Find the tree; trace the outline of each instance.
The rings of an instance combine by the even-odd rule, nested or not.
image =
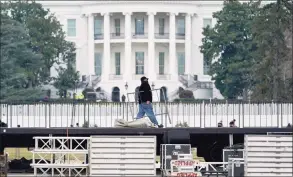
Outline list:
[[[255,62],[253,72],[254,84],[252,88],[252,98],[265,100],[286,101],[292,101],[292,46],[292,2],[285,0],[278,0],[277,3],[271,3],[265,6],[260,10],[260,14],[253,20],[253,37],[258,49],[254,53],[256,61]]]
[[[34,75],[33,80],[29,83],[29,87],[38,85],[50,81],[50,69],[55,63],[59,64],[64,61],[68,53],[71,49],[72,43],[65,40],[65,34],[62,30],[62,26],[53,14],[49,10],[45,10],[42,5],[34,1],[23,0],[11,1],[5,4],[2,4],[3,8],[3,13],[9,14],[15,20],[23,24],[25,28],[28,32],[29,37],[29,45],[33,52],[37,54],[41,54],[41,61],[43,62],[43,66],[38,68],[38,73],[30,73]]]
[[[67,68],[59,67],[58,72],[58,77],[53,79],[55,80],[55,81],[53,85],[59,90],[59,96],[62,97],[66,98],[68,90],[73,89],[75,88],[79,79],[79,75],[72,67],[68,66]]]
[[[67,91],[69,89],[73,88],[78,79],[78,74],[75,70],[75,47],[73,43],[65,40],[65,34],[62,30],[62,26],[52,13],[48,10],[43,9],[42,5],[34,1],[23,0],[11,1],[5,3],[1,3],[1,19],[4,17],[11,21],[3,21],[6,33],[1,32],[1,39],[4,38],[4,47],[1,43],[1,50],[5,57],[1,57],[1,68],[1,78],[6,79],[1,84],[1,97],[2,99],[4,94],[7,97],[8,92],[13,93],[14,98],[27,98],[40,93],[39,86],[46,84],[52,79],[50,76],[50,68],[55,64],[66,64],[67,68],[58,68],[59,73],[58,78],[52,78],[56,80],[54,85],[60,90]]]
[[[204,60],[211,65],[210,74],[215,82],[216,87],[226,99],[234,99],[245,94],[250,86],[251,82],[250,68],[251,68],[253,61],[252,51],[256,51],[256,47],[253,42],[251,28],[252,22],[258,11],[259,3],[255,3],[251,2],[247,3],[241,3],[237,1],[225,1],[224,6],[222,10],[213,14],[213,18],[217,19],[217,23],[214,28],[206,27],[203,32],[204,37],[202,41],[201,51],[204,56]]]
[[[1,29],[0,36],[1,54],[0,77],[0,87],[1,85],[0,94],[0,100],[18,99],[22,99],[24,95],[29,94],[31,98],[37,97],[41,94],[41,90],[37,88],[26,89],[25,85],[26,85],[31,78],[31,73],[35,72],[38,65],[40,65],[39,61],[41,56],[34,53],[28,46],[29,42],[29,37],[23,25],[20,23],[12,19],[8,16],[2,13],[1,9]]]

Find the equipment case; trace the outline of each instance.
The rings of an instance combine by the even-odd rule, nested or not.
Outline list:
[[[244,177],[244,159],[242,158],[229,158],[228,165],[228,177]]]
[[[229,158],[244,158],[244,149],[223,149],[223,162],[228,162],[229,160]]]
[[[161,170],[171,170],[171,160],[178,160],[178,154],[191,154],[191,145],[189,144],[161,144],[160,149],[160,158]]]

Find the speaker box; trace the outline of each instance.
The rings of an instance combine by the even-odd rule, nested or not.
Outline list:
[[[190,144],[190,133],[188,131],[184,130],[170,130],[164,133],[164,139],[163,137],[164,144]]]

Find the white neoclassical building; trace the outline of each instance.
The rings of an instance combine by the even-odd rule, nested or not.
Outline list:
[[[140,78],[144,76],[148,77],[151,85],[156,89],[163,88],[166,92],[169,100],[176,98],[179,87],[193,91],[195,98],[203,98],[208,99],[217,97],[221,97],[219,93],[215,88],[208,73],[209,66],[205,64],[204,60],[199,47],[201,44],[203,27],[209,25],[212,27],[215,21],[212,17],[212,13],[216,11],[221,10],[223,2],[219,1],[39,1],[45,8],[49,8],[56,16],[60,22],[62,24],[68,40],[76,43],[76,69],[80,72],[82,83],[79,85],[77,90],[81,91],[86,86],[92,86],[98,92],[103,92],[110,100],[112,98],[117,99],[127,92],[134,92],[136,88],[140,85]],[[51,73],[53,75],[57,75],[53,66]]]

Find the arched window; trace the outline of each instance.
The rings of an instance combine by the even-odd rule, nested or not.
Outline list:
[[[139,85],[137,88],[136,86],[135,93],[135,102],[137,103],[138,102],[139,92],[139,87],[140,89]]]
[[[112,91],[112,101],[115,102],[120,102],[120,89],[118,87],[114,87]]]
[[[160,92],[160,102],[163,102],[168,100],[167,95],[167,88],[165,87],[161,87]]]

